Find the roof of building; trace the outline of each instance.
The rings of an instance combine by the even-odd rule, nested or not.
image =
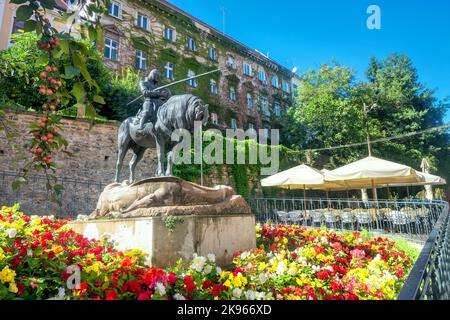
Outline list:
[[[205,27],[211,30],[215,35],[226,39],[226,40],[231,42],[238,47],[242,48],[246,53],[250,55],[254,58],[266,64],[272,65],[276,69],[281,72],[287,75],[292,76],[292,72],[288,69],[274,60],[268,57],[256,50],[250,47],[230,36],[226,34],[205,22],[176,6],[165,0],[156,0],[156,2],[173,11],[176,13],[188,18]]]

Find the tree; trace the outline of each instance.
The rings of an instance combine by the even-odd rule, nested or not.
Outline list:
[[[372,140],[401,135],[442,125],[444,116],[449,104],[434,97],[434,91],[426,88],[420,83],[417,71],[407,56],[394,54],[381,61],[372,58],[366,72],[367,81],[355,81],[354,73],[350,68],[336,64],[324,64],[317,70],[308,71],[303,77],[294,106],[290,111],[296,125],[306,128],[307,134],[301,149],[314,149],[367,141],[363,118],[363,104],[373,107],[368,114],[369,132]],[[441,174],[448,172],[449,139],[446,131],[435,131],[411,137],[381,142],[372,145],[373,155],[397,161],[418,168],[422,157],[429,157]],[[344,164],[367,155],[367,146],[360,146],[319,151],[320,163],[331,168]]]
[[[25,32],[35,31],[38,36],[37,47],[42,51],[35,64],[42,68],[38,79],[32,83],[38,86],[37,91],[44,101],[39,109],[42,114],[40,122],[31,124],[30,129],[31,138],[22,147],[31,154],[31,158],[23,157],[24,163],[22,170],[22,176],[13,183],[13,188],[18,188],[22,184],[27,182],[27,176],[31,170],[43,171],[47,178],[47,189],[52,192],[52,198],[56,201],[63,186],[56,184],[55,166],[53,159],[55,152],[68,145],[59,132],[60,119],[57,115],[57,110],[71,99],[76,99],[77,107],[92,111],[93,105],[86,92],[87,87],[94,88],[99,92],[100,88],[87,69],[87,62],[92,58],[86,45],[78,41],[70,34],[75,23],[80,24],[80,36],[84,39],[89,38],[98,49],[102,49],[103,41],[100,20],[102,14],[110,4],[109,0],[76,0],[72,3],[79,6],[74,10],[68,10],[59,14],[66,20],[69,26],[69,32],[60,32],[52,26],[47,16],[47,10],[56,10],[56,0],[10,0],[10,2],[19,5],[16,11],[16,19],[24,23],[23,28]],[[66,80],[75,80],[76,82],[70,91],[66,90]],[[97,94],[92,97],[93,101],[104,104],[103,98]],[[67,61],[63,69],[59,68],[57,63],[62,60]],[[87,15],[84,20],[79,20],[79,12],[83,12]],[[4,126],[4,117],[0,114],[0,125]]]

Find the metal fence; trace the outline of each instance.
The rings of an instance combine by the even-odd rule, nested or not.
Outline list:
[[[51,201],[50,196],[45,187],[47,181],[45,176],[36,175],[29,177],[29,182],[21,187],[19,191],[15,192],[12,189],[12,182],[19,176],[17,172],[0,171],[0,205],[12,205],[16,203],[20,203],[21,211],[31,214],[38,215],[54,215],[60,217],[75,217],[80,214],[90,214],[95,208],[100,194],[103,190],[107,183],[89,180],[60,178],[57,182],[63,185],[63,189],[61,197],[61,205]]]
[[[425,241],[430,233],[434,225],[444,210],[448,210],[447,203],[443,201],[408,201],[404,200],[394,201],[390,200],[364,201],[353,199],[316,199],[290,198],[247,198],[248,202],[256,216],[256,220],[261,223],[270,222],[286,224],[296,224],[315,227],[327,227],[336,229],[359,230],[365,229],[373,233],[379,233],[398,234],[412,239]]]
[[[450,214],[448,208],[448,204],[446,204],[446,209],[444,209],[425,243],[424,247],[408,277],[398,297],[399,300],[450,300]]]

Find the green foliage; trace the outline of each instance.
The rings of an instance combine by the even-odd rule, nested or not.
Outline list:
[[[39,75],[42,70],[41,52],[36,45],[39,37],[33,32],[12,35],[14,44],[7,49],[0,52],[0,100],[7,101],[9,108],[35,111],[39,111],[42,104],[46,101],[46,97],[39,94]],[[62,115],[77,116],[77,101],[83,100],[86,95],[88,101],[91,101],[97,111],[101,111],[103,105],[101,96],[109,92],[105,90],[99,93],[95,86],[86,85],[76,79],[75,75],[79,74],[79,70],[69,64],[68,57],[59,59],[57,65],[60,70],[65,70],[65,88],[72,94],[64,98],[62,108],[58,109],[58,114]],[[99,51],[87,40],[77,40],[76,43],[86,47],[89,51],[90,58],[86,64],[87,70],[92,78],[102,87],[106,87],[112,78],[112,74],[103,63]]]
[[[142,103],[138,102],[127,107],[127,103],[133,100],[141,94],[137,83],[142,80],[140,75],[131,69],[124,69],[121,74],[112,75],[102,84],[102,96],[104,97],[105,103],[104,107],[99,112],[99,114],[107,118],[121,121],[136,114]]]
[[[165,226],[168,230],[171,233],[175,231],[177,223],[178,224],[180,224],[184,222],[185,221],[181,218],[176,216],[164,216],[162,219]]]

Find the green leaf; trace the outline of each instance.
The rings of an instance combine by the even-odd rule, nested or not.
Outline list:
[[[69,44],[68,40],[60,40],[60,45],[61,49],[65,54],[69,54]]]
[[[24,23],[24,27],[23,28],[25,32],[30,32],[36,30],[37,24],[37,22],[33,20],[28,20]]]
[[[105,102],[102,96],[96,95],[93,96],[93,101],[98,103],[101,104],[105,104]]]
[[[16,19],[19,21],[26,21],[30,18],[33,13],[33,9],[28,5],[23,5],[19,7],[16,12]]]
[[[96,111],[92,104],[88,103],[87,105],[86,103],[85,115],[89,117],[95,116],[96,115]]]
[[[69,78],[73,78],[74,76],[78,76],[80,74],[80,70],[77,68],[71,65],[67,65],[64,67],[65,73],[65,75]]]
[[[48,58],[49,60],[48,54],[44,53],[42,54],[36,59],[35,66],[37,67],[48,64]]]
[[[83,84],[80,82],[76,82],[78,83],[75,83],[72,90],[71,91],[72,94],[76,99],[78,103],[82,103],[86,95],[86,93]]]
[[[10,0],[10,3],[17,4],[22,4],[28,1],[29,0]]]

